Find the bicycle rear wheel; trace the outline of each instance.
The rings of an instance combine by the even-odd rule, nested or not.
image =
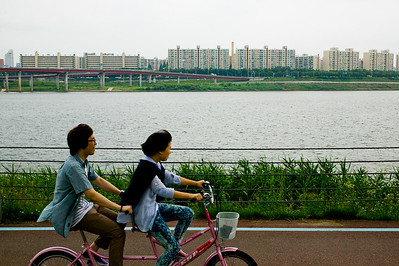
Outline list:
[[[61,266],[70,264],[70,263],[76,259],[77,258],[73,255],[67,252],[60,250],[52,250],[54,251],[49,251],[42,254],[33,261],[31,265],[36,266]],[[78,261],[77,261],[72,265],[77,266],[82,266],[82,264]]]
[[[245,252],[238,250],[234,251],[222,251],[223,256],[228,266],[257,266],[257,264],[253,258]],[[207,264],[207,266],[212,266],[221,265],[219,258],[219,256],[215,255]]]

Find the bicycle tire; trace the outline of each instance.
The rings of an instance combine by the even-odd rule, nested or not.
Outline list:
[[[74,255],[64,251],[60,250],[54,250],[43,253],[39,256],[33,261],[31,265],[36,266],[58,266],[67,265],[71,262],[77,258]],[[77,261],[72,265],[77,266],[83,266],[80,261]]]
[[[257,266],[256,262],[251,256],[244,252],[239,250],[235,250],[237,251],[222,251],[222,254],[227,264],[227,265],[232,266],[239,265],[239,266],[243,265],[248,266]],[[221,265],[220,263],[219,256],[215,255],[206,265],[207,266],[212,266]]]

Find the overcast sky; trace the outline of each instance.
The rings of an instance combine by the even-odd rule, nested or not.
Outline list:
[[[266,45],[273,49],[281,49],[283,45],[296,50],[296,54],[322,55],[323,51],[337,46],[340,50],[353,47],[363,58],[363,53],[371,49],[388,49],[395,54],[399,54],[399,0],[281,0],[277,1],[253,0],[203,0],[199,1],[185,0],[115,0],[111,1],[99,0],[1,0],[0,5],[0,58],[4,58],[5,53],[12,48],[14,52],[15,62],[19,62],[19,55],[33,55],[37,50],[40,55],[49,54],[75,55],[82,56],[84,52],[107,53],[134,55],[139,54],[146,58],[166,58],[168,49],[174,49],[178,45],[185,49],[191,49],[199,45],[204,49],[210,48],[214,49],[219,45],[225,49],[231,49],[231,43],[235,42],[235,48],[242,48],[248,44],[250,48],[259,49]]]

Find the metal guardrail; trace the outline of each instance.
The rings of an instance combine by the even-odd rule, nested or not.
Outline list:
[[[260,151],[306,151],[337,150],[394,150],[399,148],[399,147],[325,147],[291,148],[175,148],[172,150],[187,151],[249,151],[253,150]],[[321,200],[314,199],[304,200],[295,199],[291,200],[273,200],[259,201],[243,200],[231,201],[225,200],[223,201],[216,197],[219,205],[223,203],[241,203],[254,204],[258,203],[271,204],[285,204],[306,203],[325,202],[323,203],[340,202],[398,201],[399,187],[393,186],[388,188],[394,190],[392,198],[378,199],[360,199],[362,198]],[[249,187],[244,191],[248,192],[261,191],[268,192],[272,191],[279,192],[313,190],[340,190],[344,191],[357,190],[372,190],[387,189],[387,188],[373,187],[337,188],[300,188],[264,189],[256,189]],[[20,159],[0,158],[0,167],[2,162],[15,163],[25,162],[32,163],[62,163],[64,160],[28,160]],[[0,189],[0,222],[2,217],[2,201],[50,201],[50,199],[28,198],[11,198],[3,197]],[[47,150],[67,150],[67,147],[32,147],[9,146],[5,147],[0,147],[0,150],[5,149]],[[399,163],[399,160],[391,159],[387,160],[357,160],[345,161],[345,163]],[[35,186],[3,185],[2,188],[9,188],[18,189],[23,188],[53,190],[54,186]],[[0,175],[14,174],[19,175],[55,175],[55,173],[15,172],[11,173],[2,169]],[[136,163],[131,161],[112,161],[103,160],[99,161],[89,161],[98,164],[105,163],[119,164]],[[99,146],[98,150],[141,150],[141,148],[130,147],[120,148],[106,147],[100,148]],[[399,172],[370,172],[369,175],[387,175],[385,176],[399,175]],[[203,161],[197,162],[188,161],[186,162],[164,162],[171,164],[201,164],[208,163]],[[227,162],[207,162],[214,164],[237,164],[240,162],[229,161]],[[223,192],[229,192],[236,193],[243,190],[241,189],[223,189]],[[262,162],[262,163],[273,164],[283,164],[288,162],[276,161]],[[328,175],[354,175],[355,173],[331,173]],[[320,161],[316,162],[306,161],[295,161],[296,164],[305,163],[320,163]],[[285,173],[265,174],[265,177],[269,176],[286,175]],[[327,161],[336,164],[344,161]],[[250,164],[257,164],[260,162],[247,162]],[[216,188],[216,194],[222,190]],[[129,176],[126,174],[120,174],[120,176]],[[303,175],[310,175],[309,172]],[[236,177],[241,177],[237,173]],[[313,175],[319,175],[317,172]],[[190,176],[186,175],[185,176],[190,178]]]

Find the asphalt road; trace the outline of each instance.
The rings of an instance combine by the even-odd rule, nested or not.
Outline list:
[[[276,228],[271,231],[238,231],[235,239],[224,242],[225,246],[235,246],[251,255],[257,261],[258,265],[399,265],[399,254],[398,250],[399,238],[399,230],[385,231],[381,228],[399,228],[399,222],[341,221],[244,221],[240,220],[239,227],[252,228]],[[64,246],[76,250],[80,250],[82,241],[79,232],[71,232],[66,240],[53,231],[4,231],[0,230],[0,266],[27,265],[30,259],[40,250],[50,246]],[[150,249],[148,241],[143,233],[132,233],[128,231],[124,254],[135,255],[149,255]],[[294,228],[337,228],[343,231],[287,231]],[[17,225],[1,225],[0,227],[21,226],[49,226],[49,224],[22,224]],[[191,265],[202,265],[209,252],[190,264]],[[349,228],[375,228],[371,231],[357,231],[345,230]],[[196,220],[192,222],[192,227],[203,227],[205,222]],[[139,263],[128,262],[124,265],[154,265],[154,262]],[[189,245],[184,248],[186,252],[195,246]],[[196,231],[189,231],[186,236],[193,234]],[[94,236],[88,234],[89,239],[93,240]]]

